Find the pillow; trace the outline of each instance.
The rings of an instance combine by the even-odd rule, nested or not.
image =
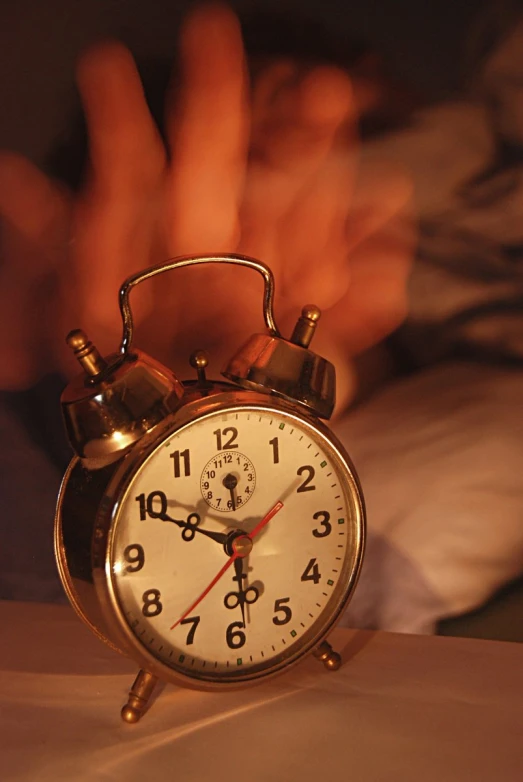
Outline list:
[[[523,375],[522,371],[477,364],[449,363],[394,382],[341,420],[334,429],[353,459],[363,486],[368,516],[368,545],[360,582],[341,624],[403,632],[431,632],[439,619],[471,610],[484,602],[500,586],[523,572]]]

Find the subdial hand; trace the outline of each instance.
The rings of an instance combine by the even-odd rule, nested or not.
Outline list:
[[[228,539],[228,534],[203,529],[198,526],[200,519],[199,515],[195,513],[190,514],[185,521],[174,518],[166,514],[159,514],[155,517],[163,521],[174,523],[174,524],[183,529],[182,538],[188,542],[194,539],[196,533],[202,534],[223,545],[225,545]]]
[[[238,482],[238,477],[231,473],[229,473],[223,478],[222,482],[225,488],[229,490],[231,497],[232,509],[236,512],[235,488],[236,489]]]
[[[206,596],[234,562],[239,558],[243,558],[249,555],[252,549],[252,541],[269,522],[283,507],[283,503],[278,501],[249,534],[240,535],[233,540],[232,545],[233,553],[224,565],[206,588],[197,599],[171,627],[173,629],[192,613],[192,612]]]

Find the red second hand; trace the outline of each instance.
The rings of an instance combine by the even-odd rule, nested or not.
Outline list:
[[[197,606],[205,597],[233,563],[240,555],[234,548],[234,541],[233,544],[234,553],[228,560],[211,582],[198,598],[174,624],[169,628],[172,630],[182,622]],[[252,540],[261,530],[283,507],[283,503],[279,500],[256,526],[251,532],[241,537],[246,537]]]
[[[277,512],[283,508],[283,503],[279,500],[273,507],[251,532],[247,536],[252,540],[271,519],[275,516]]]

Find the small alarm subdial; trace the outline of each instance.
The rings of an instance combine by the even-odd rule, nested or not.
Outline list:
[[[236,451],[229,450],[220,452],[211,458],[203,469],[200,482],[202,497],[209,506],[215,510],[222,512],[234,512],[245,505],[253,495],[256,484],[256,474],[252,462],[243,454]]]

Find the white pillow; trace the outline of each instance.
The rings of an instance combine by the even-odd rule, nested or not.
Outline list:
[[[368,547],[360,582],[342,624],[408,632],[431,632],[439,619],[471,610],[485,601],[496,589],[523,571],[523,372],[480,364],[444,364],[393,383],[340,421],[334,428],[353,459],[363,485],[368,515]]]

